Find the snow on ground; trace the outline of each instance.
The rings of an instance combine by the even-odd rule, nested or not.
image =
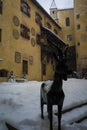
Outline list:
[[[45,119],[43,120],[41,119],[40,114],[40,86],[42,82],[34,81],[28,81],[30,82],[18,83],[12,83],[8,82],[0,83],[0,130],[7,130],[6,125],[5,127],[5,122],[9,122],[20,130],[49,130],[49,121],[47,117],[47,114],[46,107],[45,105],[44,113]],[[64,91],[65,93],[65,97],[63,109],[65,109],[76,105],[79,104],[87,102],[87,80],[81,79],[68,79],[68,81],[64,81],[63,86]],[[86,105],[78,109],[72,110],[71,112],[63,114],[62,119],[62,130],[87,130],[87,120],[84,121],[79,124],[73,123],[75,124],[70,125],[70,122],[74,121],[79,118],[82,117],[87,114],[87,107]],[[54,130],[57,130],[57,116],[54,115],[53,126],[54,126]],[[56,111],[56,107],[54,107],[54,111]],[[52,81],[47,81],[50,82]]]

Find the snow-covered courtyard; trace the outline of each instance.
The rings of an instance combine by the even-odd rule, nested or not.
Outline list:
[[[40,86],[42,82],[34,81],[28,81],[30,82],[18,83],[12,83],[8,82],[0,83],[0,130],[7,130],[6,125],[5,127],[5,122],[8,122],[20,130],[49,130],[49,121],[47,117],[47,114],[46,105],[44,109],[44,113],[45,119],[43,120],[41,119],[40,114],[41,114],[40,109]],[[62,116],[62,130],[87,130],[87,119],[84,120],[79,123],[75,123],[75,121],[79,120],[79,119],[87,116],[87,104],[86,106],[87,100],[87,80],[83,79],[68,79],[68,80],[63,82],[63,87],[65,94],[65,98],[64,103],[63,110],[70,108],[74,106],[79,106],[77,105],[86,104],[74,109],[73,109],[68,112],[64,113]],[[57,130],[57,116],[54,114],[53,121],[54,130]],[[54,113],[56,112],[57,112],[56,105],[54,108]],[[47,81],[50,82],[52,81]]]

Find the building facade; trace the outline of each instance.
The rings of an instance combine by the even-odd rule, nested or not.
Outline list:
[[[74,9],[61,9],[63,10],[58,10],[58,19],[59,17],[58,22],[60,24],[62,28],[63,40],[70,46],[76,45],[75,44],[74,30]]]
[[[7,81],[8,76],[10,71],[14,72],[13,73],[16,78],[20,78],[26,75],[27,79],[30,80],[43,80],[52,79],[52,75],[53,77],[55,63],[52,56],[52,52],[51,48],[47,45],[51,42],[50,38],[46,37],[48,36],[43,33],[41,27],[46,27],[45,30],[47,28],[53,32],[54,36],[57,35],[61,36],[61,28],[50,16],[41,6],[36,0],[17,0],[13,1],[7,0],[0,0],[0,81]]]
[[[83,1],[79,0],[74,0],[74,15],[75,31],[75,43],[76,47],[77,59],[77,71],[81,73],[82,73],[83,77],[85,75],[87,78],[87,0],[81,0]]]
[[[73,8],[67,9],[61,9],[59,10],[56,5],[55,0],[53,0],[50,8],[50,14],[53,19],[62,27],[62,37],[65,42],[70,46],[71,46],[75,45],[75,41],[74,30],[74,9]]]
[[[76,59],[76,71],[80,74],[78,75],[83,75],[87,74],[87,0],[74,0],[74,8],[66,9],[60,9],[62,10],[56,9],[56,6],[52,6],[52,5],[56,5],[54,3],[55,1],[53,0],[53,2],[51,6],[50,11],[51,16],[55,19],[55,17],[54,16],[57,16],[56,21],[62,28],[62,33],[63,37],[62,35],[64,41],[70,46],[75,48],[74,50],[75,54],[73,59],[73,63]],[[55,11],[56,15],[54,15],[54,13]],[[70,55],[73,55],[73,51],[72,54]]]

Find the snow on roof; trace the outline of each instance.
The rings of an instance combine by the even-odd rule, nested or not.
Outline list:
[[[42,27],[43,30],[44,28],[44,30],[49,32],[53,35],[65,46],[66,44],[62,39],[51,30],[50,29],[46,27]],[[55,40],[55,42],[56,42],[56,41]]]

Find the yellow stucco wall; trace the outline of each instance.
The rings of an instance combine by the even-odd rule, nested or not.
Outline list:
[[[65,42],[69,45],[71,46],[75,44],[74,33],[74,9],[61,9],[63,10],[59,10],[57,11],[58,19],[58,23],[61,25],[62,29],[62,33],[63,37],[62,37]],[[66,18],[69,17],[70,21],[70,26],[66,26]],[[72,36],[72,40],[71,41],[67,40],[67,35],[71,35]]]
[[[82,72],[83,69],[86,69],[87,72],[87,0],[75,0],[73,1],[74,3],[74,8],[70,9],[65,9],[57,10],[57,17],[59,25],[62,27],[62,32],[61,30],[63,40],[68,44],[71,46],[74,45],[76,48],[76,60],[77,72]],[[70,26],[66,26],[66,21],[65,21],[68,16],[70,19]],[[71,41],[67,40],[67,35],[70,35],[68,34],[72,35],[72,39]],[[53,16],[52,12],[53,10],[52,8],[50,13],[52,17]]]
[[[75,16],[74,14],[75,26],[75,39],[77,54],[77,67],[78,71],[80,71],[84,68],[87,68],[87,0],[74,0],[75,10],[74,8],[74,12]],[[77,26],[80,25],[80,27],[78,30]]]
[[[41,59],[41,48],[39,44],[38,46],[36,39],[36,35],[41,33],[40,28],[40,27],[35,21],[35,12],[37,12],[41,15],[42,19],[42,25],[45,26],[48,21],[51,25],[52,26],[52,30],[57,29],[58,32],[59,30],[58,26],[56,26],[55,22],[54,22],[49,18],[47,14],[43,12],[43,10],[35,5],[31,0],[26,0],[30,7],[30,17],[28,17],[23,13],[21,12],[20,7],[20,0],[11,1],[7,0],[4,0],[3,3],[3,12],[1,16],[0,14],[0,27],[2,30],[2,39],[0,43],[0,58],[4,59],[2,60],[4,61],[0,61],[0,69],[5,69],[9,71],[13,70],[15,76],[18,77],[22,77],[23,75],[22,68],[22,64],[23,60],[26,60],[28,63],[28,70],[27,79],[30,80],[39,80],[46,79],[44,80],[51,79],[52,77],[54,72],[53,67],[54,66],[50,64],[52,63],[47,64],[46,71],[46,75],[42,77]],[[26,26],[30,29],[30,39],[28,40],[20,36],[20,24],[24,24]],[[21,56],[21,58],[20,63],[16,63],[15,60],[15,52],[19,52]],[[13,17],[15,16],[17,17],[19,21],[19,25],[16,26],[13,21]],[[28,58],[32,56],[33,57],[33,61],[32,66],[30,63]],[[32,46],[31,41],[32,37],[35,41],[35,46]],[[18,37],[16,38],[18,39],[14,38],[13,32],[16,31]],[[35,35],[32,35],[31,30],[33,27],[35,30]],[[6,78],[0,78],[1,81]]]
[[[33,58],[34,62],[32,66],[29,66],[28,64],[28,73],[27,78],[30,79],[34,79],[39,80],[41,76],[40,55],[40,47],[36,45],[33,48],[31,45],[31,37],[30,40],[28,40],[25,39],[20,36],[20,24],[19,26],[15,26],[13,22],[13,16],[17,16],[19,19],[20,23],[22,23],[29,27],[35,27],[36,34],[38,31],[39,33],[39,27],[34,24],[36,24],[33,19],[34,19],[35,15],[34,17],[33,11],[34,13],[35,11],[36,10],[32,9],[33,10],[32,15],[33,16],[29,18],[24,14],[20,11],[20,2],[19,0],[13,1],[5,0],[3,6],[4,4],[4,9],[3,13],[2,18],[0,21],[4,21],[1,23],[4,32],[2,40],[3,40],[1,44],[1,52],[0,50],[3,60],[0,65],[1,66],[0,68],[2,68],[2,67],[10,71],[13,70],[15,76],[20,77],[22,76],[22,60],[25,59],[28,61],[29,61],[29,56],[33,56]],[[16,63],[15,60],[15,53],[16,51],[21,53],[21,63]],[[17,39],[16,40],[13,36],[13,30],[16,29],[19,33],[19,38]],[[31,8],[33,7],[32,3],[31,5],[30,4]],[[36,37],[33,38],[36,40]]]

